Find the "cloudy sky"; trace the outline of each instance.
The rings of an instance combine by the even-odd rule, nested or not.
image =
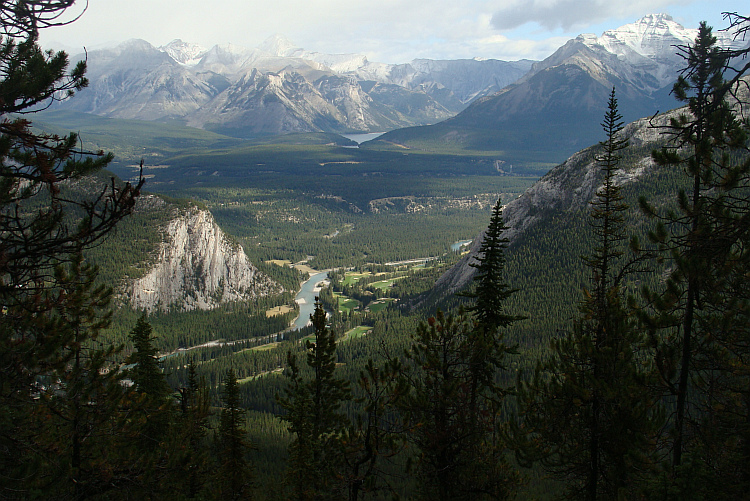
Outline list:
[[[566,41],[581,33],[600,33],[634,21],[649,13],[666,12],[685,27],[694,28],[704,19],[717,29],[727,26],[720,13],[732,10],[748,16],[746,0],[562,0],[331,0],[89,0],[88,9],[70,26],[51,28],[43,32],[41,42],[47,47],[76,51],[82,47],[91,49],[135,38],[143,38],[157,47],[177,38],[205,46],[230,43],[253,48],[275,33],[284,35],[299,47],[325,53],[362,53],[372,61],[391,63],[407,62],[415,58],[449,59],[478,57],[514,60],[523,58],[543,59]]]

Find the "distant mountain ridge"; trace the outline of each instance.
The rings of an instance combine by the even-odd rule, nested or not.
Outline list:
[[[476,149],[548,151],[556,163],[597,140],[600,123],[611,88],[616,87],[621,112],[627,122],[673,108],[677,105],[669,92],[680,68],[685,65],[676,46],[690,44],[698,30],[684,28],[666,14],[647,15],[638,21],[604,33],[601,37],[585,33],[569,41],[543,61],[534,64],[525,76],[493,95],[477,99],[466,109],[454,117],[436,125],[401,131],[394,131],[381,137],[379,141],[418,148],[420,143],[431,142],[451,143],[460,140],[466,147]],[[735,41],[731,33],[718,31],[716,35],[721,46],[745,44],[749,41]]]
[[[131,40],[111,49],[91,51],[87,56],[90,85],[60,107],[110,117],[162,121],[175,120],[184,124],[240,137],[249,137],[292,132],[368,132],[436,122],[451,117],[475,98],[495,92],[521,77],[531,67],[532,61],[463,60],[449,61],[417,60],[410,64],[392,65],[369,62],[365,56],[354,54],[329,55],[300,49],[283,37],[275,36],[253,49],[230,45],[206,48],[177,39],[158,49],[144,40]]]
[[[588,205],[602,185],[602,170],[595,157],[601,150],[601,144],[597,143],[577,152],[551,170],[519,197],[506,203],[503,208],[504,225],[508,227],[503,236],[508,238],[510,250],[534,227],[549,228],[554,231],[549,223],[550,215],[566,214],[571,217],[576,214],[586,214]],[[620,139],[627,139],[629,144],[626,150],[620,154],[628,159],[621,161],[614,180],[615,184],[622,187],[632,183],[640,183],[659,168],[651,156],[652,150],[665,143],[666,139],[663,133],[673,119],[688,112],[685,106],[655,116],[642,118],[627,124],[619,135]],[[478,259],[480,247],[484,237],[484,232],[474,238],[468,252],[436,282],[435,296],[452,294],[468,286],[477,270],[469,264]],[[747,103],[750,98],[750,78],[744,77],[737,89],[736,99],[729,99],[738,117],[747,114]],[[637,206],[631,205],[630,212],[638,212]],[[600,136],[604,135],[600,128]]]

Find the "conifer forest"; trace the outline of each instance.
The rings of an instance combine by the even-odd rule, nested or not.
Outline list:
[[[137,209],[150,190],[146,157],[130,180],[113,175],[116,155],[92,148],[84,134],[53,131],[35,124],[44,111],[88,87],[86,60],[72,64],[65,52],[43,50],[38,33],[61,22],[74,0],[12,0],[0,6],[0,499],[19,500],[586,500],[737,500],[750,498],[750,50],[719,48],[712,28],[702,23],[693,43],[675,48],[684,62],[671,91],[681,107],[646,126],[656,141],[645,146],[629,135],[614,87],[602,107],[600,142],[583,152],[597,185],[592,198],[565,213],[552,206],[528,214],[537,224],[511,228],[503,208],[538,180],[533,176],[502,176],[471,160],[478,171],[435,175],[416,172],[427,156],[374,182],[372,198],[338,171],[310,182],[321,193],[328,182],[349,190],[349,202],[296,186],[292,169],[262,185],[175,184],[158,196],[176,213],[186,208],[207,209],[274,287],[248,301],[223,302],[213,310],[133,309],[123,297],[120,280],[142,276],[169,215]],[[297,261],[329,273],[317,290],[310,324],[297,330],[288,327],[300,311],[293,295],[308,275],[287,265]],[[750,20],[740,12],[723,17],[736,38],[750,37]],[[622,182],[622,174],[645,156],[650,170],[646,182]],[[467,285],[451,290],[445,277],[460,269],[472,276]],[[446,249],[444,244],[478,236],[474,251]],[[448,199],[472,200],[459,207]]]

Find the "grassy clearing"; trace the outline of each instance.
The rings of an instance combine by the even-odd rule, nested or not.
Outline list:
[[[291,266],[292,262],[289,260],[281,260],[276,259],[272,260],[268,260],[264,262],[268,264],[272,264],[283,267],[290,266]]]
[[[290,306],[286,305],[277,306],[266,311],[266,317],[268,318],[276,316],[283,315],[287,313],[293,312],[295,309]]]
[[[351,311],[360,307],[360,302],[354,299],[344,296],[339,293],[334,293],[334,295],[338,300],[339,311],[343,313],[350,313]]]
[[[362,337],[372,331],[372,327],[368,326],[358,326],[352,329],[351,329],[345,333],[339,341],[339,342],[343,342]]]
[[[369,272],[356,273],[358,272],[346,272],[344,279],[341,284],[344,286],[352,285],[356,283],[361,279],[372,275],[372,273],[368,271]]]
[[[374,288],[382,290],[386,290],[392,286],[394,282],[400,279],[405,278],[405,275],[400,277],[396,277],[389,279],[371,283],[370,286]]]
[[[276,374],[283,374],[283,368],[278,368],[268,372],[263,372],[254,376],[251,376],[244,378],[238,380],[238,384],[243,384],[260,378],[264,376]]]
[[[378,312],[386,308],[391,302],[396,301],[396,299],[392,298],[383,298],[369,304],[367,308],[370,312]]]
[[[294,268],[303,273],[306,273],[311,276],[320,272],[320,271],[313,268],[305,264],[304,264],[299,263],[294,265]]]
[[[275,342],[251,348],[248,350],[253,351],[269,351],[274,349],[281,343],[277,342]]]

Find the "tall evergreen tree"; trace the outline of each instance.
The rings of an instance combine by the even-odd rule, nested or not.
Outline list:
[[[467,309],[474,313],[475,317],[481,328],[494,335],[500,329],[524,318],[519,316],[510,315],[505,312],[505,302],[515,291],[504,281],[505,251],[508,246],[508,239],[502,235],[507,228],[504,224],[502,213],[501,199],[498,199],[493,207],[489,225],[483,236],[483,240],[475,260],[469,264],[477,270],[474,277],[475,287],[472,291],[463,295],[473,299],[475,303]]]
[[[113,488],[103,479],[124,466],[118,457],[103,457],[100,451],[116,447],[118,416],[125,391],[121,384],[121,374],[110,369],[112,359],[120,349],[115,346],[104,347],[96,341],[100,330],[109,325],[110,315],[107,309],[111,295],[110,288],[95,284],[96,269],[84,263],[80,254],[69,265],[57,267],[56,274],[58,289],[56,326],[59,335],[70,339],[61,352],[66,362],[54,369],[54,377],[39,379],[35,408],[24,425],[27,431],[29,443],[41,456],[54,457],[53,461],[46,461],[42,470],[18,483],[18,490],[22,492],[45,492],[45,497],[60,499],[80,499],[109,493]],[[14,472],[19,465],[4,472]]]
[[[473,346],[476,332],[474,324],[462,310],[456,316],[440,313],[419,326],[408,354],[411,370],[405,373],[406,385],[410,391],[399,400],[397,405],[407,433],[406,439],[416,449],[416,466],[420,498],[442,500],[483,499],[511,499],[520,484],[520,479],[516,471],[508,464],[498,422],[503,393],[491,377],[497,374],[497,370],[477,381],[472,366]]]
[[[153,345],[153,330],[144,311],[138,319],[136,325],[131,331],[129,336],[135,350],[126,358],[126,364],[133,365],[128,371],[128,375],[138,392],[145,394],[156,401],[162,400],[172,393],[160,366],[156,348]]]
[[[175,472],[173,461],[176,454],[172,448],[179,446],[174,441],[170,440],[176,420],[175,400],[171,396],[172,391],[161,368],[156,350],[153,345],[152,328],[144,312],[138,319],[129,336],[135,349],[124,361],[131,366],[125,373],[132,382],[131,400],[126,404],[131,413],[131,419],[127,428],[132,437],[126,450],[137,474],[141,489],[140,494],[145,497],[162,497],[167,490],[170,478]]]
[[[335,333],[327,328],[327,315],[320,302],[316,301],[315,309],[311,318],[315,333],[315,342],[305,341],[307,352],[306,362],[307,370],[302,370],[290,350],[288,357],[288,386],[283,396],[277,397],[280,404],[287,412],[281,418],[289,424],[289,431],[295,435],[289,449],[289,462],[287,478],[291,499],[300,500],[326,500],[344,498],[346,494],[346,487],[342,474],[344,462],[341,435],[348,421],[341,409],[342,404],[351,397],[348,383],[336,376],[336,346]]]
[[[662,291],[643,291],[653,308],[652,315],[643,315],[657,353],[657,360],[664,388],[673,401],[674,413],[671,417],[671,492],[678,496],[700,496],[718,489],[728,492],[726,479],[737,456],[750,457],[730,443],[747,443],[748,435],[730,433],[722,438],[714,432],[722,429],[718,420],[728,417],[723,408],[740,404],[732,413],[750,420],[746,399],[748,384],[745,358],[747,354],[747,293],[747,259],[749,201],[748,194],[747,126],[738,119],[727,98],[736,99],[743,84],[735,80],[746,70],[740,70],[729,83],[723,78],[733,52],[718,48],[711,29],[702,22],[695,43],[680,49],[687,65],[672,90],[676,98],[687,104],[687,111],[672,120],[665,133],[670,138],[670,144],[652,155],[662,166],[683,168],[691,187],[678,193],[676,210],[660,212],[642,200],[644,211],[659,221],[650,237],[664,252],[670,271]],[[709,490],[703,491],[693,481],[701,475],[705,479],[699,482]],[[750,475],[746,468],[740,476],[747,479]],[[740,423],[732,418],[732,429]]]
[[[223,406],[220,417],[219,434],[219,465],[217,481],[220,499],[229,499],[233,500],[246,499],[252,499],[253,472],[247,457],[250,446],[245,428],[245,410],[241,407],[237,377],[233,369],[229,369],[224,380],[222,399]]]
[[[100,380],[91,372],[98,363],[102,371],[110,370],[109,362],[87,351],[97,321],[85,320],[76,334],[61,323],[68,307],[83,313],[91,306],[105,319],[95,288],[82,284],[77,294],[82,303],[73,305],[61,291],[69,290],[68,274],[58,272],[68,265],[78,268],[84,276],[90,276],[78,260],[81,252],[106,236],[132,209],[142,184],[119,186],[114,182],[89,196],[71,197],[66,190],[66,182],[94,173],[111,161],[112,155],[90,155],[80,149],[76,134],[64,137],[40,133],[32,128],[26,114],[48,106],[53,100],[67,97],[86,86],[85,63],[79,63],[69,72],[67,55],[63,52],[46,52],[37,43],[40,29],[60,23],[73,0],[32,0],[5,2],[0,6],[0,118],[0,303],[0,454],[0,496],[29,496],[35,480],[56,470],[58,456],[38,445],[49,436],[59,436],[57,420],[36,420],[44,414],[40,389],[50,389],[73,374],[91,374],[92,380]],[[82,402],[93,388],[66,388]],[[79,428],[74,440],[83,440],[84,432]],[[78,371],[70,371],[79,355]]]
[[[200,497],[207,482],[210,470],[208,451],[206,445],[206,437],[209,426],[209,418],[210,414],[208,390],[197,375],[194,360],[188,364],[187,385],[180,390],[180,415],[173,433],[173,440],[179,441],[181,453],[179,460],[179,486],[189,500]]]
[[[628,209],[614,180],[619,163],[620,151],[627,147],[627,141],[621,137],[623,126],[613,89],[602,126],[607,139],[600,144],[601,152],[595,156],[603,175],[603,184],[591,203],[590,222],[596,238],[593,255],[583,258],[591,273],[590,288],[584,290],[581,312],[571,331],[553,340],[551,357],[539,363],[531,381],[520,384],[519,401],[523,427],[515,430],[521,441],[517,456],[525,463],[541,462],[545,469],[566,483],[566,494],[571,499],[627,499],[636,497],[643,489],[653,462],[651,455],[659,419],[638,352],[644,341],[625,307],[621,283],[630,266],[619,262],[623,254],[622,242],[625,238],[622,213]]]
[[[514,291],[504,282],[503,271],[508,240],[501,235],[507,228],[503,225],[501,201],[497,200],[476,261],[475,289],[462,295],[473,299],[469,316],[463,311],[447,316],[441,313],[419,327],[409,352],[411,372],[406,375],[409,392],[399,401],[400,411],[409,430],[407,439],[416,447],[418,454],[417,468],[422,496],[429,499],[506,499],[513,496],[520,483],[520,478],[507,461],[500,416],[504,398],[509,391],[503,383],[506,355],[516,353],[503,342],[502,329],[524,317],[509,315],[505,309],[505,301]]]

